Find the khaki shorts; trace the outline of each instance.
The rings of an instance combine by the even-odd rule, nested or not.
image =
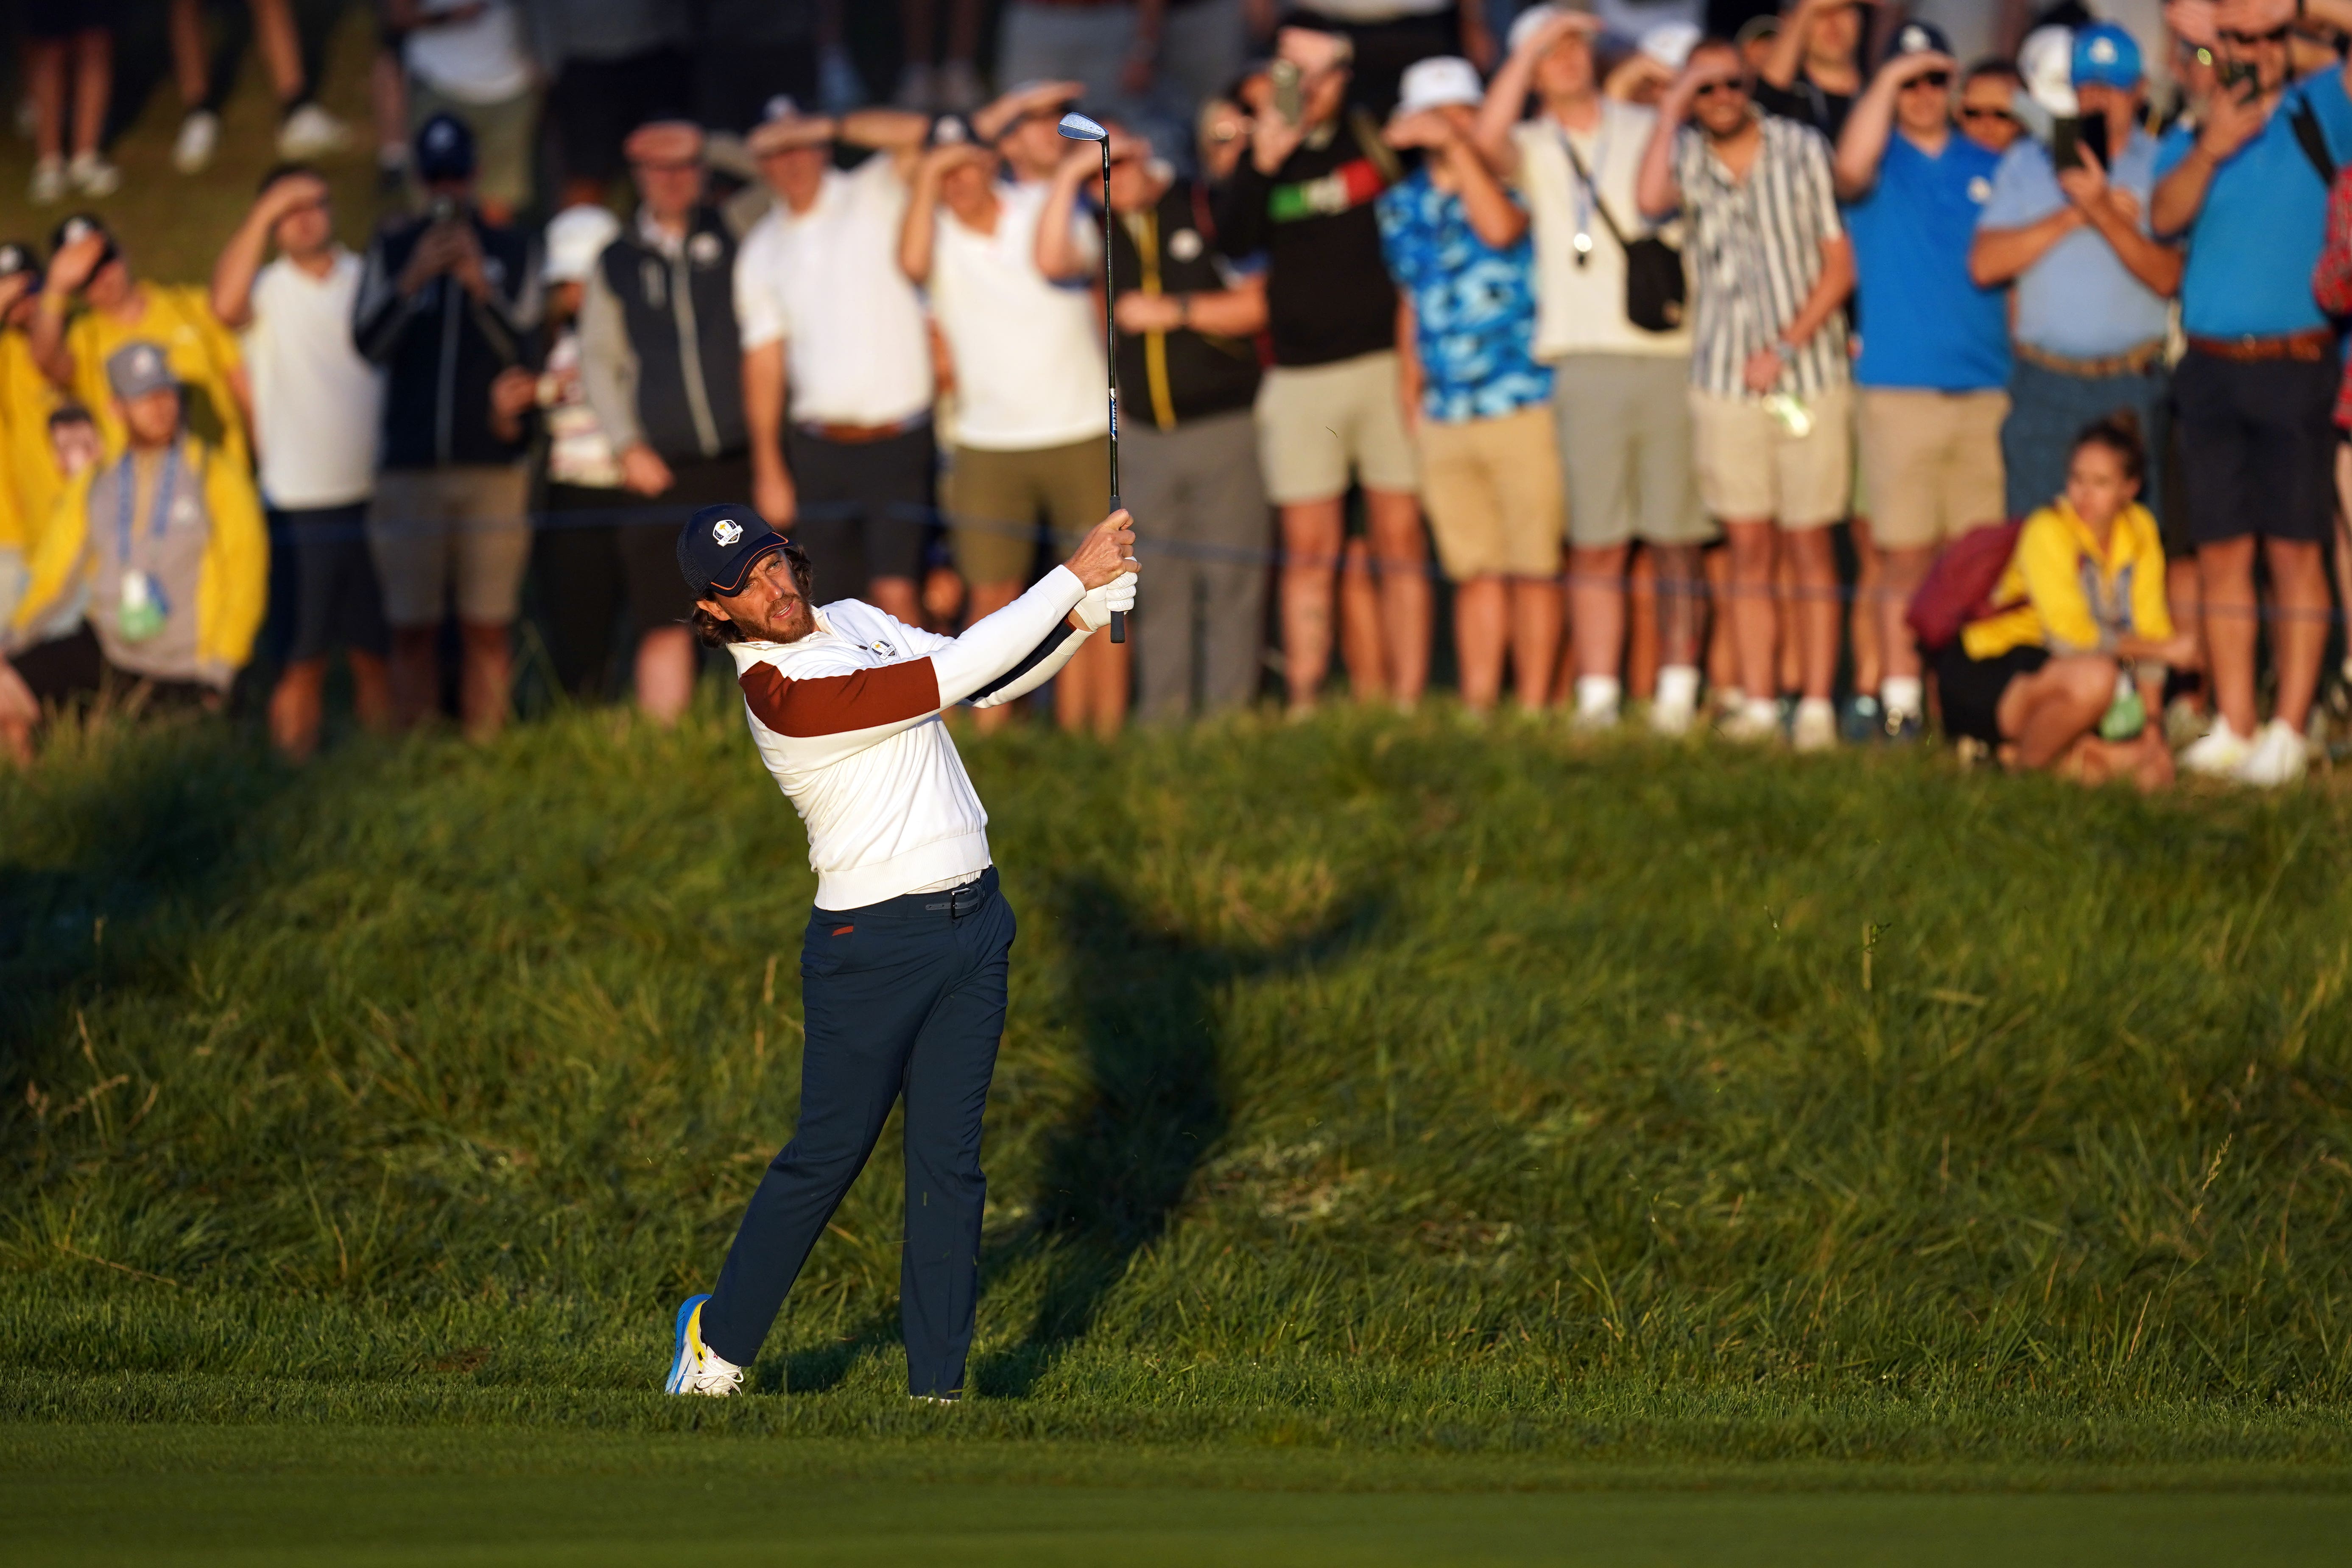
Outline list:
[[[946,484],[946,509],[950,517],[951,545],[958,570],[971,585],[1030,582],[1038,547],[1037,527],[1041,514],[1067,549],[1108,514],[1108,434],[1065,446],[1011,451],[958,447]]]
[[[1858,437],[1862,466],[1871,500],[1872,535],[1878,547],[1903,550],[1931,548],[1979,526],[2005,520],[2007,492],[2000,433],[2011,404],[2005,391],[1950,394],[1930,391],[1865,388],[1859,391]]]
[[[1634,539],[1659,545],[1693,545],[1713,540],[1717,531],[1701,502],[1693,466],[1688,359],[1683,356],[1588,353],[1567,356],[1553,366],[1559,457],[1568,489],[1568,533],[1572,547],[1600,550],[1622,545]]]
[[[475,136],[477,158],[476,197],[492,206],[504,205],[509,215],[530,205],[532,194],[532,157],[539,107],[537,91],[526,90],[513,98],[487,104],[470,102],[449,97],[412,78],[409,85],[411,136],[436,114],[446,113],[462,121]]]
[[[453,582],[457,616],[464,622],[484,626],[509,624],[518,617],[520,583],[530,553],[527,465],[464,465],[425,469],[385,469],[379,473],[365,528],[382,587],[387,623],[397,629],[438,626],[446,615]]]
[[[1265,375],[1255,404],[1260,458],[1269,500],[1278,505],[1330,500],[1347,492],[1351,473],[1368,489],[1411,493],[1417,484],[1412,446],[1406,435],[1402,413],[1398,356],[1386,350],[1324,366],[1272,368]]]
[[[1497,575],[1546,578],[1558,574],[1563,522],[1563,483],[1549,408],[1539,405],[1501,416],[1456,422],[1422,420],[1419,432],[1424,505],[1444,571],[1455,582]]]
[[[1792,437],[1760,400],[1727,398],[1695,387],[1688,394],[1694,426],[1695,458],[1704,505],[1717,519],[1738,521],[1772,521],[1787,531],[1831,526],[1846,515],[1852,474],[1852,391],[1843,384],[1808,397],[1814,426],[1803,438]]]

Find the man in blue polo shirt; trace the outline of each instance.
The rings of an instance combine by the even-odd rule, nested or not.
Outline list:
[[[2015,282],[2011,407],[2002,433],[2009,516],[2020,518],[2052,501],[2064,488],[2074,439],[2083,427],[2124,407],[2134,411],[2152,448],[2162,448],[2158,422],[2166,397],[2167,300],[2178,289],[2182,268],[2180,251],[2152,237],[2147,216],[2155,183],[2158,143],[2138,126],[2145,105],[2142,54],[2129,33],[2104,22],[2075,33],[2071,78],[2083,123],[2104,125],[2111,165],[2086,146],[2070,168],[2057,168],[2051,149],[2037,140],[2021,140],[2002,159],[1974,242],[1970,270],[1987,287]],[[2158,510],[2161,465],[2151,465],[2140,499]]]
[[[1898,28],[1892,55],[1854,109],[1839,141],[1834,172],[1855,254],[1863,348],[1857,364],[1859,449],[1881,565],[1882,711],[1889,738],[1916,738],[1925,713],[1920,659],[1903,614],[1945,542],[2005,514],[2000,431],[2008,408],[2010,356],[2003,300],[1969,274],[1969,247],[2000,156],[1957,132],[1951,121],[1955,62],[1938,28],[1914,21]]]
[[[2328,596],[2322,546],[2332,526],[2333,403],[2338,374],[2335,334],[2312,296],[2311,276],[2323,247],[2332,166],[2352,156],[2352,102],[2346,70],[2332,68],[2289,84],[2289,41],[2298,0],[2230,0],[2216,8],[2217,32],[2188,42],[2214,49],[2221,79],[2198,127],[2170,132],[2160,147],[2152,210],[2155,233],[2187,236],[2188,259],[2180,292],[2189,348],[2174,376],[2189,526],[2202,584],[2212,689],[2221,716],[2213,731],[2182,753],[2182,767],[2263,786],[2292,783],[2305,768],[2304,734],[2327,636]],[[2255,552],[2259,538],[2279,614],[2271,629],[2277,689],[2273,720],[2257,729]],[[2352,0],[2302,0],[2313,20],[2352,28]]]

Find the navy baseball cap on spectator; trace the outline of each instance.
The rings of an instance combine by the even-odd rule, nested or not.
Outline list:
[[[752,568],[768,555],[783,549],[790,541],[775,532],[751,506],[741,501],[708,506],[695,512],[681,529],[677,546],[677,562],[688,588],[698,598],[713,594],[732,595],[741,590]]]
[[[51,237],[51,255],[68,246],[82,240],[94,234],[102,237],[106,242],[97,261],[92,268],[92,274],[120,256],[119,247],[110,228],[99,215],[89,212],[79,212],[66,217],[58,226]]]
[[[0,242],[0,279],[26,274],[30,274],[30,289],[38,290],[42,270],[31,245],[19,241]]]
[[[447,113],[437,113],[426,121],[417,132],[415,152],[417,177],[425,184],[463,182],[473,177],[478,163],[473,134],[462,121]]]
[[[2072,80],[2076,89],[2093,83],[2127,90],[2139,87],[2145,71],[2139,46],[2129,33],[2113,23],[2103,22],[2078,29],[2074,36],[2072,54]]]
[[[1940,53],[1948,56],[1952,53],[1950,40],[1941,28],[1930,22],[1911,20],[1904,23],[1896,31],[1889,53],[1889,58],[1921,53]]]

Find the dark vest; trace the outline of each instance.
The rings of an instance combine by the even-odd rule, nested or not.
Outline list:
[[[604,281],[622,309],[628,340],[637,361],[636,412],[649,445],[666,459],[715,458],[741,451],[747,444],[740,381],[740,348],[731,286],[738,246],[715,208],[698,207],[692,213],[683,253],[675,260],[645,242],[633,223],[599,258]]]
[[[1118,334],[1118,366],[1122,411],[1130,426],[1171,428],[1184,421],[1251,406],[1261,377],[1256,342],[1182,330],[1167,333]],[[1206,199],[1190,181],[1177,180],[1149,212],[1114,216],[1112,227],[1113,267],[1118,291],[1172,294],[1221,292],[1231,285],[1216,265],[1215,237]]]

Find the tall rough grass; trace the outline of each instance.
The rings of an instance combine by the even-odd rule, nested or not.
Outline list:
[[[1976,1409],[2301,1411],[2337,1424],[2351,1387],[2351,844],[2337,794],[2137,797],[1954,769],[1926,753],[1810,760],[1463,729],[1438,713],[1133,736],[1113,750],[1034,731],[964,744],[1023,929],[988,1136],[991,1195],[976,1388],[1019,1397],[1424,1412],[1454,1401],[1490,1422],[1539,1419],[1602,1384],[1769,1417],[1863,1396]],[[221,730],[187,726],[61,742],[39,773],[0,783],[0,1352],[20,1399],[52,1373],[387,1382],[431,1373],[588,1393],[642,1387],[667,1352],[666,1307],[712,1277],[741,1204],[793,1120],[800,1046],[795,942],[812,884],[802,831],[716,699],[667,735],[605,712],[531,724],[490,749],[349,746],[295,773]],[[797,1392],[882,1385],[894,1329],[899,1181],[894,1128],[802,1279],[757,1382]]]

